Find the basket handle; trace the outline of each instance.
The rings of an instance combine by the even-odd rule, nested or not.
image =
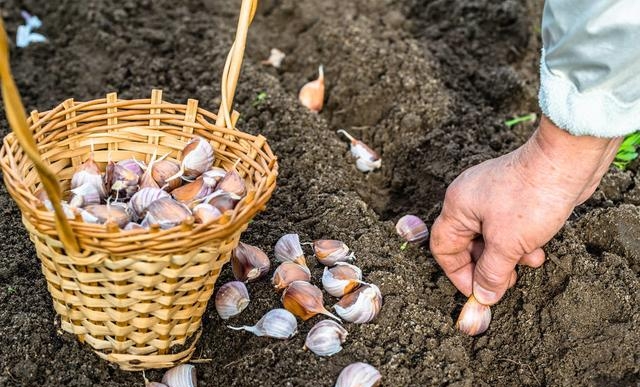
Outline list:
[[[258,4],[258,0],[242,0],[241,8],[235,40],[227,57],[225,64],[221,81],[221,103],[216,122],[216,126],[225,126],[230,129],[235,129],[231,117],[233,101],[237,83],[241,68],[247,39],[248,29],[255,15]]]
[[[2,19],[0,17],[0,72],[1,90],[8,122],[19,143],[29,158],[33,162],[47,194],[54,208],[56,225],[60,240],[68,254],[78,254],[80,250],[78,242],[61,206],[62,195],[60,186],[55,175],[42,160],[35,141],[29,129],[24,107],[10,70],[9,58],[8,39]]]

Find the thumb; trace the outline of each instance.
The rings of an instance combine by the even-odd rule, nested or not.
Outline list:
[[[473,276],[473,293],[478,302],[487,305],[492,305],[498,302],[502,297],[508,288],[510,283],[511,277],[519,258],[517,255],[510,256],[500,252],[493,246],[488,244],[485,248],[481,256],[476,263]]]

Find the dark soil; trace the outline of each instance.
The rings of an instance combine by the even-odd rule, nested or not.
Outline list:
[[[537,70],[541,1],[489,0],[263,0],[251,31],[235,108],[242,113],[240,129],[266,135],[280,162],[279,186],[266,211],[255,219],[242,239],[269,252],[282,233],[298,232],[305,241],[325,237],[344,240],[354,251],[367,280],[379,285],[386,300],[381,314],[373,324],[346,326],[350,334],[343,351],[329,360],[301,350],[306,333],[319,318],[300,324],[300,333],[290,341],[274,341],[227,329],[210,304],[195,357],[212,361],[196,364],[201,386],[332,386],[340,370],[350,362],[367,361],[381,370],[385,386],[636,386],[640,378],[640,245],[640,175],[637,162],[627,172],[611,171],[594,197],[579,209],[546,249],[550,259],[540,270],[519,269],[519,282],[494,309],[494,319],[488,333],[473,339],[457,333],[453,324],[464,300],[439,269],[427,250],[411,247],[402,252],[393,225],[402,214],[415,213],[431,223],[438,214],[446,186],[465,168],[518,147],[534,129],[532,122],[507,129],[503,120],[537,110]],[[46,110],[71,97],[86,101],[116,90],[124,98],[148,96],[153,87],[163,88],[166,100],[200,99],[202,106],[217,112],[218,86],[224,60],[234,33],[239,1],[204,0],[174,1],[129,0],[43,1],[0,0],[9,35],[14,38],[22,8],[41,16],[49,42],[12,51],[13,69],[26,107]],[[0,386],[144,386],[141,373],[123,372],[102,360],[59,328],[35,252],[21,223],[19,212],[3,187],[0,195],[2,246],[0,257]],[[346,144],[334,131],[344,127],[382,153],[383,169],[367,175],[357,171]],[[315,76],[319,63],[326,68],[327,94],[325,110],[317,116],[297,104],[297,89]],[[250,285],[252,305],[231,323],[252,324],[266,311],[281,304],[267,280]],[[288,53],[280,71],[260,64],[274,46]],[[233,278],[227,266],[218,282],[223,283]],[[311,258],[314,277],[319,278],[322,269]],[[269,98],[256,104],[256,95],[264,90]],[[159,370],[146,375],[159,380]]]

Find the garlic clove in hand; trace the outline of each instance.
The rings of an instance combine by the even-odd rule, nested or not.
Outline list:
[[[322,283],[325,290],[331,295],[335,297],[341,297],[349,293],[359,286],[362,282],[362,270],[356,266],[342,262],[337,262],[335,266],[331,268],[325,267],[322,278]]]
[[[323,320],[318,323],[308,332],[303,349],[308,349],[319,356],[331,356],[341,351],[342,349],[342,344],[346,339],[348,332],[339,324],[332,320]]]
[[[311,278],[311,274],[309,269],[306,266],[300,265],[294,262],[282,262],[276,269],[272,278],[272,283],[277,290],[285,289],[291,282],[300,280],[309,282]]]
[[[232,270],[236,279],[245,282],[255,281],[265,275],[270,270],[270,262],[268,256],[260,249],[254,246],[239,242],[238,246],[233,250],[231,259],[232,265]]]
[[[161,382],[169,387],[197,387],[197,383],[196,370],[194,365],[188,364],[183,364],[172,368],[167,371],[164,375]]]
[[[337,314],[345,320],[351,322],[360,324],[367,323],[375,319],[380,311],[382,306],[382,296],[378,286],[371,284],[367,284],[362,286],[353,292],[346,295],[336,304],[333,307]]]
[[[316,80],[309,82],[302,87],[299,93],[299,99],[302,105],[308,108],[311,112],[316,113],[320,112],[322,110],[324,101],[325,86],[323,66],[319,66],[319,76]]]
[[[281,299],[285,308],[305,321],[318,314],[322,314],[337,320],[341,321],[338,317],[329,312],[323,305],[323,295],[320,289],[306,281],[294,281],[284,291]]]
[[[408,242],[413,244],[420,245],[428,241],[429,233],[426,225],[421,219],[414,215],[406,215],[401,217],[396,224],[396,230],[398,234]]]
[[[298,234],[286,234],[278,240],[274,248],[274,252],[276,259],[280,262],[295,262],[301,265],[307,266],[306,263],[300,242]]]
[[[354,137],[344,130],[341,129],[336,132],[345,135],[351,142],[350,151],[356,159],[356,165],[357,169],[363,172],[369,172],[381,167],[382,160],[378,154],[373,150],[361,141],[354,138]]]
[[[244,283],[237,281],[232,281],[221,286],[215,297],[215,307],[220,317],[224,320],[226,320],[241,313],[246,308],[250,301],[249,293]]]
[[[473,295],[471,295],[463,307],[456,323],[456,327],[462,332],[471,336],[479,335],[487,330],[491,321],[491,310],[489,306],[479,303]]]
[[[337,240],[317,240],[313,242],[313,248],[317,261],[326,266],[332,266],[339,262],[344,262],[354,260],[354,255],[350,251],[348,246],[342,242]]]
[[[297,322],[295,316],[285,309],[273,309],[265,314],[254,326],[243,326],[239,327],[227,326],[231,329],[238,330],[245,330],[252,333],[257,336],[264,336],[279,339],[288,339],[294,336],[297,332]]]
[[[366,363],[358,362],[349,365],[342,370],[334,387],[376,387],[380,386],[382,377],[377,369]]]

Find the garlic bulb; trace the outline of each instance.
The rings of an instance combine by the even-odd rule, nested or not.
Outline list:
[[[276,258],[279,262],[285,262],[289,261],[294,262],[306,266],[306,261],[303,253],[298,234],[286,234],[278,240],[276,244],[274,249],[274,253]]]
[[[238,201],[233,195],[227,192],[221,190],[217,190],[205,198],[203,201],[215,207],[223,213],[230,210],[234,209]]]
[[[318,262],[326,266],[332,266],[339,262],[346,262],[354,259],[354,253],[349,254],[349,247],[341,241],[335,240],[317,240],[313,242],[313,249]]]
[[[183,364],[172,368],[167,371],[164,375],[161,382],[169,387],[197,387],[197,383],[196,370],[194,365],[188,364]]]
[[[356,288],[362,283],[362,270],[356,266],[342,262],[337,262],[335,267],[331,268],[325,267],[322,278],[322,283],[325,290],[331,295],[335,297],[341,297],[349,293]]]
[[[170,177],[180,173],[180,165],[170,160],[158,160],[149,166],[151,178],[154,180],[159,187],[167,191],[172,191],[181,185],[182,181],[179,179],[168,180]]]
[[[93,154],[91,154],[87,160],[83,164],[78,167],[72,177],[71,184],[71,188],[72,190],[86,184],[91,184],[97,189],[102,200],[106,197],[106,191],[99,168],[93,159]]]
[[[171,198],[172,197],[164,197],[152,202],[147,208],[147,212],[142,224],[145,227],[155,224],[159,225],[163,229],[168,229],[176,226],[180,224],[191,216],[191,212],[187,207]]]
[[[305,321],[318,314],[322,314],[340,321],[340,319],[331,313],[324,307],[322,291],[320,289],[306,281],[294,281],[284,291],[281,299],[285,308]]]
[[[188,205],[202,200],[213,192],[213,187],[205,183],[204,177],[198,177],[194,181],[182,186],[175,189],[171,191],[171,195],[178,201]]]
[[[458,318],[456,325],[459,330],[467,335],[474,336],[485,332],[488,328],[491,321],[491,310],[489,306],[479,303],[473,295],[471,295],[463,307]]]
[[[270,265],[269,257],[259,248],[240,242],[237,247],[233,249],[231,259],[233,272],[236,279],[240,281],[247,282],[253,281],[258,279],[265,275],[269,271]]]
[[[372,284],[366,284],[359,288],[355,291],[346,295],[336,304],[333,307],[338,315],[347,321],[360,324],[372,321],[379,314],[382,304],[382,296],[378,287]]]
[[[95,224],[104,224],[108,222],[115,222],[120,228],[124,228],[131,220],[131,215],[126,207],[122,205],[118,205],[116,202],[111,204],[103,205],[89,205],[80,213],[84,222]]]
[[[156,200],[166,197],[170,197],[170,195],[165,191],[159,188],[148,188],[142,188],[133,195],[129,203],[129,205],[136,219],[140,219],[144,217],[147,209],[150,204]]]
[[[275,68],[280,68],[282,62],[286,56],[283,52],[276,48],[272,48],[270,51],[270,55],[268,59],[262,61],[261,63],[265,65],[270,65],[274,67]]]
[[[294,262],[283,262],[278,266],[273,275],[272,282],[276,289],[279,290],[285,289],[291,282],[300,280],[309,282],[311,278],[311,274],[309,269],[306,266],[300,265]]]
[[[354,137],[344,130],[341,129],[336,132],[341,133],[351,141],[350,150],[352,154],[356,159],[356,165],[358,169],[363,172],[369,172],[381,167],[382,160],[378,154],[361,141],[354,138]]]
[[[195,206],[192,211],[194,217],[196,222],[204,224],[218,220],[222,215],[218,208],[206,203],[202,203]]]
[[[214,149],[208,141],[201,137],[194,137],[186,145],[182,152],[182,160],[179,172],[167,179],[169,181],[181,177],[188,180],[193,179],[210,169],[214,161]]]
[[[244,181],[235,169],[231,169],[233,170],[228,171],[222,179],[218,184],[216,188],[217,190],[221,190],[229,193],[237,199],[243,198],[246,193],[246,187]]]
[[[323,320],[316,324],[308,333],[305,342],[304,349],[308,349],[319,356],[331,356],[341,351],[342,349],[342,344],[346,339],[348,332],[339,324],[332,320]]]
[[[226,320],[240,313],[246,308],[250,301],[249,294],[247,289],[243,282],[233,281],[222,285],[215,296],[215,307],[220,317],[224,320]]]
[[[257,336],[264,336],[279,339],[288,339],[294,336],[297,332],[297,322],[295,316],[285,309],[273,309],[265,314],[254,326],[245,326],[237,327],[227,326],[231,329],[238,330],[245,330],[252,333]]]
[[[334,387],[376,387],[380,386],[382,377],[377,369],[366,363],[358,362],[349,365],[342,370]]]
[[[428,237],[429,235],[427,227],[423,221],[415,215],[406,215],[401,217],[396,224],[396,232],[409,243],[420,245],[428,241]]]
[[[72,196],[68,204],[72,207],[79,208],[85,206],[91,205],[100,204],[101,200],[99,189],[95,185],[88,183],[82,185],[71,190]]]
[[[308,108],[311,112],[316,113],[320,112],[322,109],[324,101],[325,86],[323,66],[319,66],[319,76],[316,80],[309,82],[302,87],[299,93],[299,99],[302,105]]]

